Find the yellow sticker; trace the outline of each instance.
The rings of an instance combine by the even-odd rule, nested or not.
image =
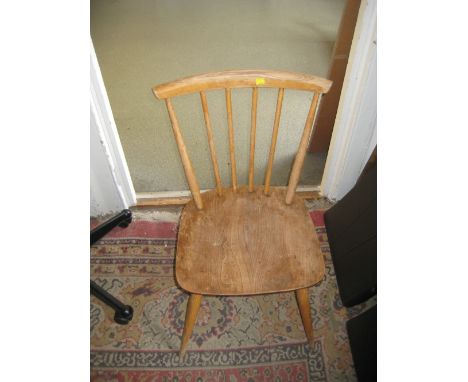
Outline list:
[[[256,78],[256,83],[257,87],[259,85],[264,85],[265,83],[265,79],[263,78]]]

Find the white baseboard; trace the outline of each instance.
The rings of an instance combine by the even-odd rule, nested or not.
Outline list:
[[[174,198],[178,198],[191,197],[191,194],[189,190],[182,191],[178,191],[156,192],[137,192],[136,195],[137,200],[154,199]],[[298,186],[296,192],[320,192],[320,186],[309,186],[305,185],[303,186]],[[202,193],[208,191],[208,188],[200,191]],[[286,185],[284,188],[286,189]]]

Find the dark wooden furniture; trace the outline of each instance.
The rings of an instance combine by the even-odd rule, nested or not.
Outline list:
[[[359,382],[373,382],[377,381],[377,305],[373,307],[347,322],[347,330],[355,369]]]
[[[377,166],[375,150],[357,183],[351,191],[330,209],[324,215],[331,253],[340,294],[343,305],[349,307],[363,302],[376,294],[377,290]],[[347,322],[348,335],[356,373],[360,382],[377,381],[377,307],[375,306]]]
[[[344,306],[351,306],[363,302],[370,297],[376,294],[377,288],[377,168],[376,164],[369,168],[350,192],[324,214],[324,218],[333,262],[341,298]]]

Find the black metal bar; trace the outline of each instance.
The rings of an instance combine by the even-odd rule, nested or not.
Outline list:
[[[114,319],[116,323],[123,324],[127,324],[132,319],[133,315],[133,308],[129,305],[124,304],[101,287],[91,280],[90,284],[91,290],[91,294],[112,308],[115,312]]]
[[[90,234],[90,244],[92,245],[100,239],[117,226],[124,228],[130,224],[132,220],[132,213],[129,209],[125,209],[118,214],[92,230]]]
[[[133,318],[133,309],[130,305],[126,305],[106,291],[101,287],[91,280],[90,286],[91,290],[91,294],[115,310],[114,321],[123,325],[128,323]],[[118,214],[92,230],[90,234],[90,244],[92,245],[95,243],[117,226],[124,228],[130,224],[132,220],[132,211],[125,209]]]

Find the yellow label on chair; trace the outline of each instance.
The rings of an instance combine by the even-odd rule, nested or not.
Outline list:
[[[259,85],[264,85],[265,83],[265,79],[263,78],[256,78],[256,83],[257,87]]]

